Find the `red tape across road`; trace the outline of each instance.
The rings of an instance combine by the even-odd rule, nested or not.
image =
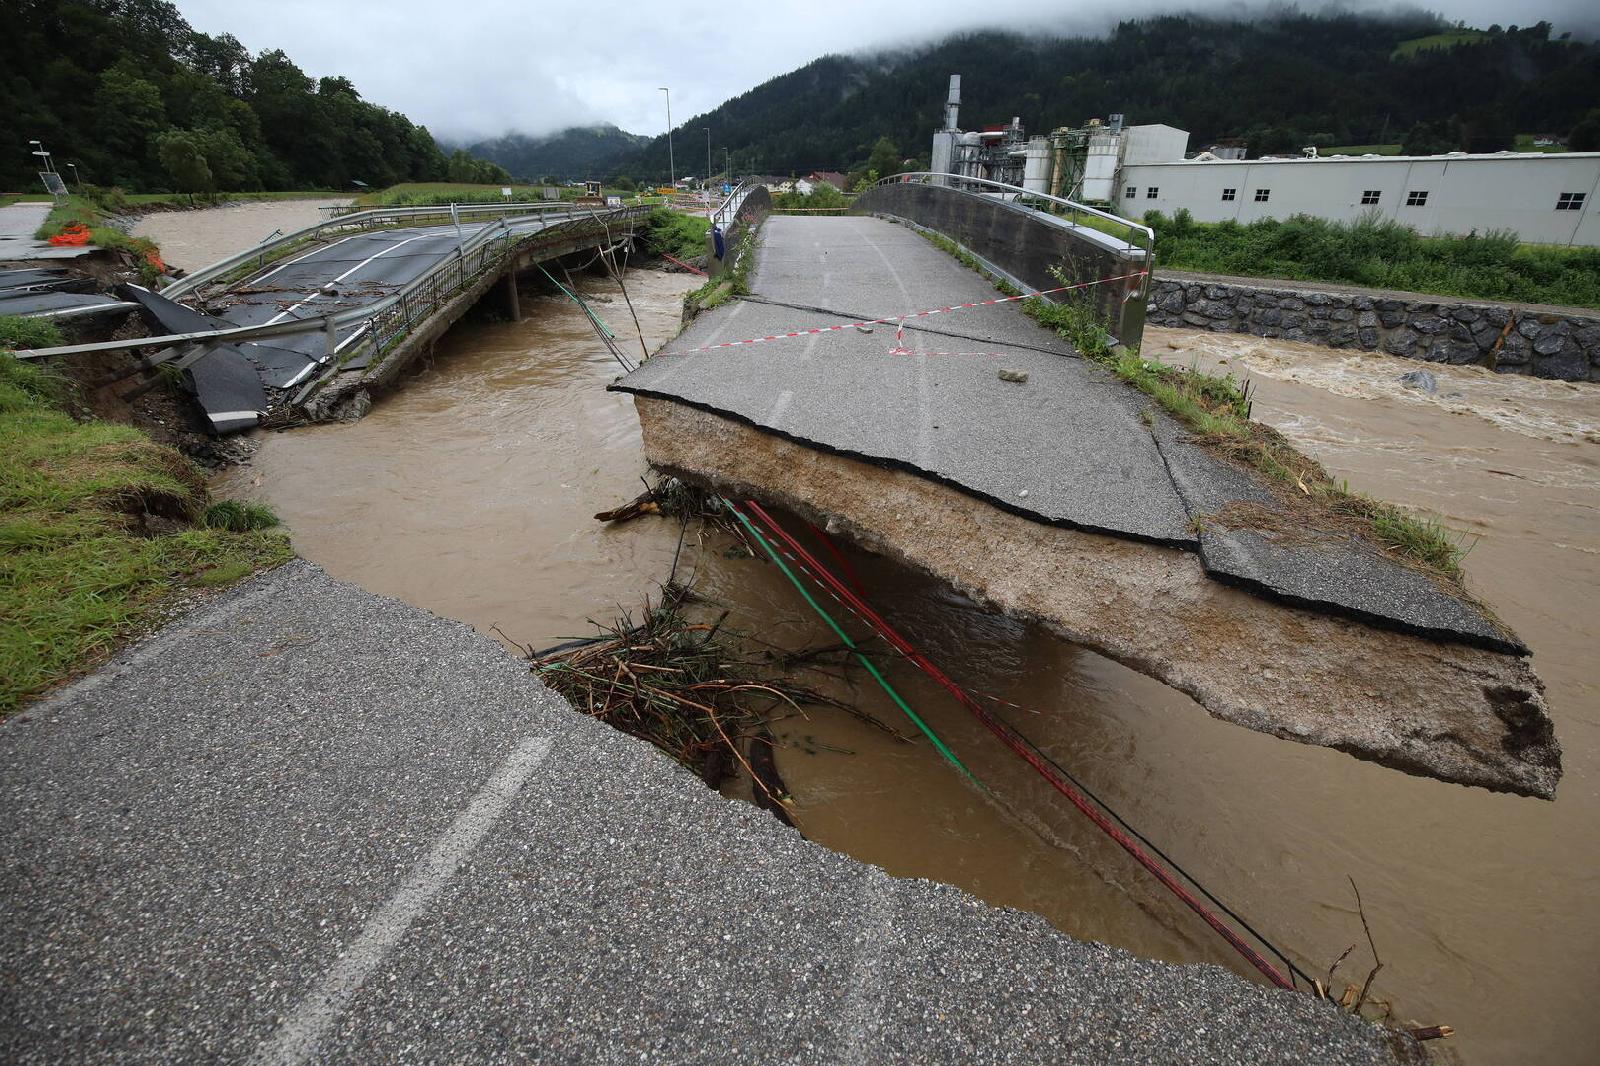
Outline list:
[[[1147,277],[1147,270],[1018,295],[920,310],[902,315],[798,330],[687,349],[687,354],[783,340],[876,325],[897,324],[897,341],[903,333],[903,323],[909,319],[1013,302],[1115,282]],[[897,354],[910,354],[910,350],[901,349]],[[942,354],[990,354],[986,353],[937,353]]]

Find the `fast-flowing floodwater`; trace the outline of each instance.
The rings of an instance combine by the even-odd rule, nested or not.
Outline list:
[[[1009,719],[1316,974],[1359,940],[1339,979],[1358,983],[1371,965],[1347,878],[1358,882],[1384,967],[1373,988],[1403,1020],[1456,1026],[1453,1050],[1470,1063],[1555,1063],[1590,1059],[1600,1038],[1590,1000],[1600,965],[1600,390],[1441,367],[1435,395],[1404,389],[1395,378],[1419,364],[1255,339],[1150,330],[1146,353],[1248,373],[1258,385],[1255,415],[1279,427],[1356,488],[1437,511],[1478,539],[1466,562],[1472,584],[1534,648],[1566,754],[1566,778],[1553,805],[1407,777],[1334,752],[1287,743],[1211,720],[1187,698],[1102,657],[996,615],[884,561],[850,552],[873,604],[963,684],[1021,705]],[[590,517],[637,494],[645,467],[630,398],[603,390],[617,370],[575,307],[559,298],[524,296],[524,322],[464,321],[439,343],[435,357],[360,422],[268,435],[252,464],[228,473],[218,490],[269,500],[292,528],[296,549],[337,576],[537,647],[589,631],[585,621],[637,605],[669,571],[679,527],[661,518],[604,528]],[[992,902],[1038,911],[1064,930],[1155,957],[1239,966],[1224,947],[919,673],[885,656],[885,672],[996,794],[992,799],[963,784],[926,744],[902,745],[835,711],[782,722],[779,765],[794,796],[796,823],[811,838],[902,875],[949,880]],[[833,642],[774,568],[727,550],[731,543],[711,535],[685,552],[698,591],[731,607],[733,625],[791,647]],[[685,278],[645,272],[629,276],[629,291],[652,349],[675,333]],[[585,279],[602,315],[625,337],[633,324],[611,281]],[[886,720],[896,713],[855,677],[860,703]]]
[[[164,260],[169,266],[193,271],[260,243],[275,234],[290,233],[329,218],[326,209],[350,203],[347,198],[308,198],[258,201],[190,211],[155,212],[141,217],[133,228],[134,235],[151,239],[159,246]]]

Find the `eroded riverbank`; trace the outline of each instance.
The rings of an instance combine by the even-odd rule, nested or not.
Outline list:
[[[1342,396],[1350,375],[1329,362],[1314,382],[1292,376],[1340,354],[1312,349],[1285,353],[1279,377],[1263,364],[1257,412],[1363,491],[1443,510],[1453,523],[1489,533],[1467,559],[1467,573],[1533,647],[1568,755],[1568,780],[1554,806],[1404,777],[1336,753],[1282,743],[1210,720],[1185,697],[1096,655],[972,606],[933,583],[852,552],[873,604],[967,685],[1023,704],[1027,733],[1318,973],[1360,935],[1345,876],[1359,881],[1386,969],[1376,985],[1402,1018],[1453,1023],[1468,1061],[1567,1061],[1593,1039],[1582,990],[1594,973],[1597,833],[1595,683],[1585,650],[1600,636],[1587,602],[1600,584],[1595,448],[1582,429],[1542,442],[1485,414],[1444,415],[1371,374],[1371,396]],[[589,516],[635,494],[643,465],[631,401],[602,391],[615,370],[576,309],[553,298],[527,299],[524,323],[463,323],[440,343],[436,358],[359,423],[267,436],[254,464],[229,474],[229,485],[272,501],[290,524],[299,551],[340,577],[538,646],[587,631],[582,621],[633,605],[670,568],[678,527],[653,520],[602,529]],[[890,660],[891,678],[986,780],[1003,783],[1005,808],[962,788],[928,748],[899,745],[839,714],[788,723],[779,762],[795,799],[796,821],[808,836],[899,873],[952,881],[992,902],[1032,909],[1073,934],[1171,960],[1229,962],[1094,832],[1084,827],[918,674]],[[790,646],[826,643],[817,623],[771,567],[723,554],[726,544],[710,541],[693,557],[698,589],[731,605],[741,627]],[[652,347],[675,332],[682,277],[634,273],[629,285]],[[1587,393],[1516,394],[1513,422],[1585,424]],[[1188,361],[1193,344],[1268,342],[1152,330],[1146,351]],[[629,332],[621,300],[599,309],[619,332]],[[1345,967],[1364,972],[1363,947]]]

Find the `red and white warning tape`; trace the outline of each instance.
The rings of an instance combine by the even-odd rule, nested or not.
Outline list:
[[[756,344],[892,323],[897,324],[897,349],[903,337],[904,321],[911,319],[1018,301],[1105,284],[1146,277],[1147,270],[1029,293],[927,309],[896,316],[804,329],[687,349],[687,354]]]

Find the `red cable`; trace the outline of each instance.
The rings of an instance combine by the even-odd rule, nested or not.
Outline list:
[[[1296,988],[1280,971],[1241,938],[1101,812],[1012,735],[1011,731],[988,714],[969,694],[931,662],[801,546],[757,502],[749,500],[747,506],[765,526],[814,571],[815,575],[905,656],[950,693],[1006,745],[1031,766],[1060,793],[1230,944],[1242,957],[1278,987],[1292,991]]]
[[[859,595],[863,597],[867,594],[858,574],[848,559],[840,550],[823,529],[808,521],[807,526],[812,532],[824,545],[832,556],[839,564],[845,578]]]

